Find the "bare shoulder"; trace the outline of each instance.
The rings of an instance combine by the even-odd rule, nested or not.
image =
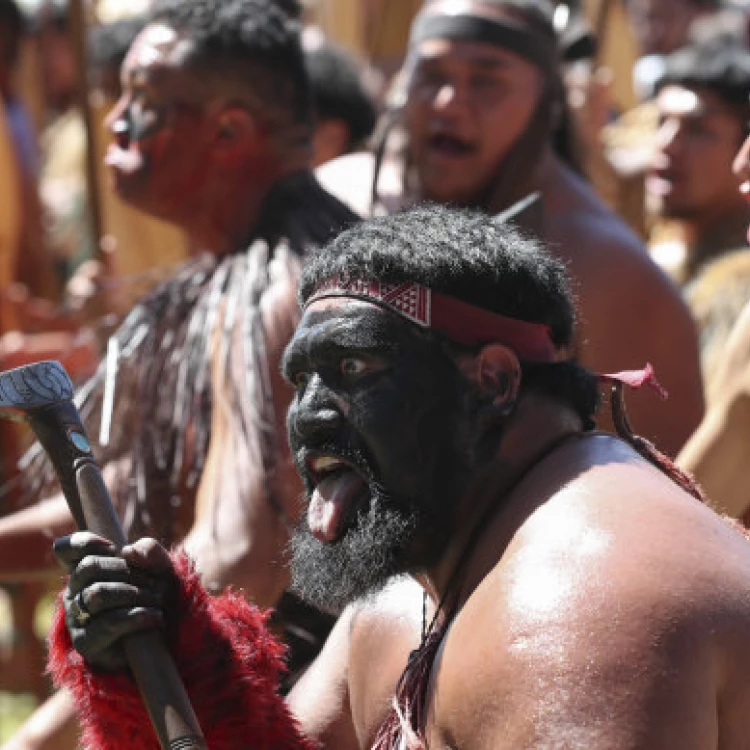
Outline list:
[[[689,339],[694,338],[694,328],[689,311],[674,284],[650,257],[642,240],[584,184],[577,177],[566,175],[571,182],[565,198],[558,202],[552,201],[551,210],[546,219],[547,240],[551,251],[567,263],[579,296],[582,324],[589,329],[588,338],[600,338],[597,328],[600,320],[614,334],[628,332],[661,341],[664,334],[677,335],[690,351]]]
[[[750,662],[750,543],[725,521],[674,486],[655,469],[636,460],[594,466],[533,514],[520,530],[500,563],[483,581],[454,624],[445,645],[438,690],[445,704],[453,702],[455,686],[471,695],[474,714],[452,728],[452,734],[481,720],[489,729],[515,738],[507,747],[600,747],[699,748],[716,747],[717,720],[726,739],[719,747],[742,747],[740,737],[747,736],[750,693],[746,679]],[[717,718],[716,706],[726,700],[726,710]],[[525,744],[529,736],[539,737],[538,743]],[[482,697],[489,690],[491,703]]]
[[[650,258],[645,243],[625,223],[622,219],[609,209],[590,187],[576,176],[564,171],[561,176],[561,186],[564,190],[564,196],[555,196],[549,203],[549,209],[545,217],[545,225],[551,249],[571,263],[571,269],[575,275],[604,272],[633,274],[642,276],[648,281],[661,284],[667,283],[667,278]]]
[[[666,403],[658,403],[650,393],[634,393],[628,400],[633,423],[637,431],[655,443],[670,456],[676,455],[700,422],[703,410],[703,396],[696,329],[688,308],[674,284],[651,259],[641,241],[577,178],[565,175],[572,183],[563,197],[550,201],[551,209],[546,219],[550,249],[568,265],[577,297],[579,358],[584,365],[597,372],[617,372],[652,363],[660,381],[671,397]]]

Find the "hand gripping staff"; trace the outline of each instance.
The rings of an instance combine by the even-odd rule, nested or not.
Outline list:
[[[0,373],[0,415],[28,422],[53,464],[64,494],[79,529],[92,531],[108,539],[119,549],[128,543],[99,470],[95,462],[77,409],[73,401],[73,386],[67,373],[58,361],[44,361]],[[163,750],[198,750],[208,748],[179,675],[160,634],[154,630],[130,635],[124,642],[127,659]]]

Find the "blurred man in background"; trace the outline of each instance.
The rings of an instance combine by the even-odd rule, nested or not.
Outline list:
[[[310,172],[312,125],[309,86],[296,24],[267,0],[223,0],[218,14],[213,0],[160,0],[128,53],[122,72],[123,93],[109,118],[113,141],[106,156],[115,190],[129,205],[181,227],[204,253],[141,301],[109,342],[108,357],[84,391],[81,410],[127,532],[135,537],[146,529],[169,544],[184,543],[212,591],[233,584],[261,606],[279,605],[278,629],[300,646],[291,668],[300,669],[318,647],[331,622],[285,594],[289,579],[284,550],[299,509],[299,485],[282,431],[290,394],[278,374],[278,361],[297,320],[296,279],[302,257],[358,217],[320,187]],[[0,579],[50,573],[49,535],[73,523],[64,501],[59,496],[0,521]],[[27,473],[37,494],[43,495],[53,475],[40,455]],[[61,747],[49,737],[47,747]]]
[[[745,247],[750,210],[739,191],[739,179],[732,173],[732,162],[747,134],[750,117],[750,52],[743,41],[721,34],[712,39],[687,46],[667,58],[664,73],[658,82],[656,102],[660,121],[654,153],[646,183],[647,197],[658,220],[674,220],[680,231],[680,239],[665,246],[652,246],[652,256],[681,283],[691,282],[706,263],[729,251]]]
[[[578,285],[578,312],[581,322],[576,352],[584,364],[600,373],[630,368],[633,362],[652,361],[671,397],[666,404],[655,405],[648,395],[636,394],[631,409],[637,429],[668,453],[674,456],[700,420],[703,404],[695,330],[687,309],[676,290],[648,257],[644,246],[602,202],[577,171],[576,152],[566,113],[557,45],[550,6],[540,1],[472,0],[457,6],[444,0],[428,2],[413,27],[401,109],[394,113],[394,138],[383,146],[384,160],[371,155],[350,155],[319,170],[323,183],[362,214],[390,212],[420,200],[480,208],[494,215],[535,190],[541,197],[533,228],[568,265]]]

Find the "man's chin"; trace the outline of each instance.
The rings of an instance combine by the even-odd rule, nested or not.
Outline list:
[[[662,202],[660,213],[663,219],[682,220],[694,219],[697,213],[695,206],[685,201],[674,200],[667,202]]]
[[[291,542],[292,589],[308,603],[332,614],[338,614],[350,603],[376,593],[382,589],[392,577],[410,571],[411,567],[406,551],[412,548],[418,519],[392,511],[380,511],[376,517],[363,517],[339,539],[332,543],[321,542],[312,535],[305,519],[294,532]]]

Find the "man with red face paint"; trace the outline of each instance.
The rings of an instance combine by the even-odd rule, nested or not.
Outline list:
[[[350,211],[320,188],[309,171],[311,122],[307,79],[295,24],[267,0],[226,0],[216,19],[201,0],[165,0],[155,5],[151,20],[132,45],[122,68],[123,94],[108,119],[114,140],[106,156],[116,191],[130,204],[183,228],[202,255],[136,307],[113,339],[99,374],[83,391],[81,409],[129,529],[136,534],[147,528],[166,541],[182,540],[190,529],[196,501],[212,508],[217,497],[235,505],[231,525],[250,520],[240,499],[271,494],[267,507],[282,530],[294,516],[296,486],[284,471],[272,472],[284,443],[276,437],[274,409],[288,397],[279,391],[275,365],[296,321],[296,274],[302,254],[357,219]],[[212,553],[208,579],[221,588],[241,553],[238,541]],[[278,579],[259,591],[260,600],[275,600],[285,575],[268,560],[269,570],[254,569],[235,582],[255,590],[254,579]],[[231,482],[222,469],[234,465]]]
[[[297,24],[269,0],[164,0],[155,4],[149,23],[132,45],[122,68],[123,95],[108,119],[115,140],[106,155],[116,191],[129,204],[183,228],[201,255],[137,305],[111,340],[99,373],[80,393],[82,414],[118,509],[132,539],[148,532],[169,545],[182,542],[195,559],[208,586],[218,591],[231,582],[264,607],[277,605],[290,580],[283,549],[299,513],[300,486],[283,437],[283,419],[290,394],[278,374],[278,361],[298,318],[296,291],[298,269],[304,253],[319,246],[357,217],[320,187],[309,170],[312,122],[308,84]],[[0,578],[56,574],[48,540],[73,523],[60,497],[0,520]],[[26,473],[37,496],[51,486],[51,470],[38,452]]]
[[[344,233],[306,264],[300,286],[304,314],[283,358],[283,374],[296,389],[286,425],[293,455],[305,485],[307,512],[292,538],[294,586],[310,601],[348,607],[317,661],[296,686],[286,707],[273,689],[277,664],[259,613],[231,595],[209,601],[184,558],[172,558],[152,540],[141,540],[116,556],[106,541],[84,532],[57,541],[56,552],[71,573],[54,629],[52,666],[89,710],[86,743],[100,750],[155,747],[131,679],[123,676],[122,636],[157,625],[165,628],[211,750],[250,748],[409,749],[679,748],[729,750],[742,747],[750,730],[748,669],[750,665],[750,545],[741,532],[704,505],[694,483],[627,427],[621,385],[655,382],[648,371],[607,376],[620,437],[593,430],[600,379],[569,358],[575,316],[564,267],[538,245],[484,215],[431,206],[365,222]],[[413,580],[392,583],[399,572]]]
[[[655,406],[639,394],[632,401],[633,418],[640,431],[673,456],[700,421],[703,405],[695,328],[678,292],[650,260],[642,243],[609,211],[574,169],[551,14],[544,0],[430,0],[415,21],[406,65],[404,99],[393,120],[406,136],[402,154],[390,149],[386,140],[381,170],[375,157],[363,154],[346,157],[319,170],[322,183],[363,216],[389,212],[423,199],[476,208],[495,214],[533,190],[541,193],[541,210],[534,227],[556,255],[568,264],[577,285],[581,325],[575,347],[584,365],[603,371],[619,370],[634,361],[652,361],[671,397],[667,403]]]

